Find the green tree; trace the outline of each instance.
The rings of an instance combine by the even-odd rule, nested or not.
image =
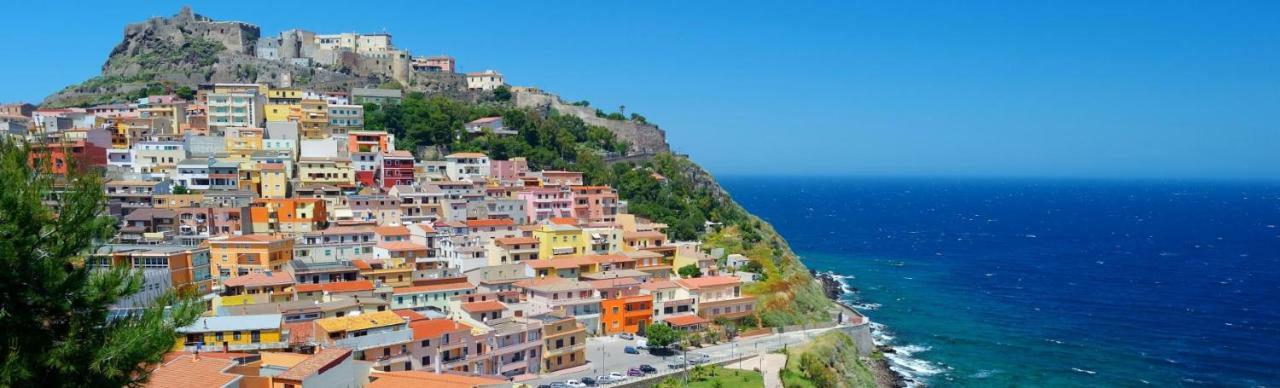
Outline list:
[[[678,273],[681,277],[688,278],[697,278],[702,276],[700,269],[694,264],[689,264],[678,269]]]
[[[184,100],[189,101],[194,101],[196,94],[194,90],[187,86],[180,86],[175,92],[176,96]]]
[[[198,301],[169,293],[158,298],[151,306],[124,315],[108,319],[111,303],[142,290],[142,275],[126,268],[96,270],[85,265],[85,255],[114,233],[114,221],[105,215],[104,194],[97,172],[83,173],[74,166],[66,178],[39,173],[47,169],[28,167],[28,147],[7,138],[0,140],[0,180],[6,183],[0,189],[0,271],[9,275],[0,277],[0,355],[0,386],[100,387],[132,385],[146,379],[148,371],[174,344],[176,328],[190,324],[201,312]],[[44,205],[44,200],[53,200],[52,208]],[[59,192],[54,196],[53,185],[58,184]]]
[[[510,101],[512,97],[511,91],[509,87],[505,85],[501,85],[493,90],[494,99],[498,101]]]
[[[652,348],[661,348],[677,342],[680,336],[678,332],[666,324],[655,323],[646,326],[645,331],[648,346]]]
[[[185,186],[181,185],[175,185],[172,190],[173,195],[174,194],[181,195],[188,194],[190,193],[189,189]]]

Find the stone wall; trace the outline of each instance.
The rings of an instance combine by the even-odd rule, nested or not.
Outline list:
[[[607,128],[619,138],[631,143],[629,154],[654,154],[669,151],[669,146],[665,139],[665,132],[654,125],[627,120],[612,120],[596,116],[594,108],[567,104],[555,95],[528,89],[518,88],[513,92],[517,107],[526,107],[538,109],[553,109],[560,113],[574,116],[579,118],[588,124]]]

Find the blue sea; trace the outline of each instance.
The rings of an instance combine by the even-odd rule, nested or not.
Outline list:
[[[725,177],[720,181],[744,207],[774,224],[810,268],[840,274],[853,290],[844,297],[877,323],[876,338],[897,350],[888,355],[893,368],[928,386],[1280,386],[1280,183],[958,179],[787,178]]]

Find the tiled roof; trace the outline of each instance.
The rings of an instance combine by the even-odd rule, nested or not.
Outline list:
[[[474,228],[483,227],[510,226],[514,225],[514,221],[510,219],[479,219],[475,220],[466,220],[465,223],[468,227]]]
[[[425,315],[409,309],[400,309],[392,311],[403,318],[408,321],[414,321],[428,319]]]
[[[370,376],[373,380],[366,388],[418,388],[422,387],[443,388],[471,388],[509,383],[505,380],[488,377],[469,376],[446,373],[434,373],[422,371],[401,371],[399,372],[381,372],[375,373]]]
[[[176,330],[181,333],[199,333],[223,331],[279,330],[283,321],[282,314],[270,314],[200,317],[192,324]]]
[[[339,293],[363,291],[370,291],[374,290],[374,285],[371,281],[365,280],[355,280],[357,281],[335,282],[316,284],[301,284],[294,286],[297,292],[304,292],[327,291],[331,293]]]
[[[248,287],[256,287],[292,284],[295,282],[293,278],[289,273],[281,271],[275,272],[254,272],[244,275],[233,277],[223,282],[223,285],[229,287],[237,287],[241,286]]]
[[[470,329],[470,326],[445,318],[438,318],[436,319],[427,319],[410,322],[410,327],[413,331],[413,337],[415,341],[431,338],[437,338],[447,332],[453,332],[465,329]]]
[[[223,387],[241,379],[242,375],[226,372],[237,363],[231,360],[204,356],[196,359],[194,355],[184,354],[163,364],[153,370],[144,386],[160,388],[179,387]]]
[[[373,229],[376,234],[386,236],[409,236],[410,233],[407,227],[403,226],[381,226],[373,228]]]
[[[284,328],[289,331],[289,340],[290,344],[306,344],[311,342],[314,338],[314,321],[306,321],[304,322],[291,322],[282,324]]]
[[[363,330],[372,328],[396,325],[405,323],[404,319],[395,313],[390,311],[375,312],[341,317],[324,318],[314,321],[315,325],[326,332],[333,333],[333,332]]]
[[[670,280],[662,279],[652,280],[648,282],[641,285],[642,289],[653,291],[654,290],[668,289],[678,287],[678,285]]]
[[[663,318],[664,321],[673,326],[677,326],[677,327],[694,325],[699,324],[703,324],[709,322],[707,319],[691,314],[680,315]]]
[[[474,158],[487,157],[487,155],[482,153],[468,152],[458,152],[460,153],[455,153],[447,155],[446,158]]]
[[[273,378],[280,379],[299,381],[303,380],[310,376],[323,372],[346,361],[353,351],[347,349],[337,348],[327,348],[320,351]]]
[[[676,280],[676,283],[685,288],[693,290],[707,287],[724,286],[737,284],[741,283],[741,279],[734,276],[710,276],[706,277],[683,279]]]
[[[505,310],[506,307],[500,302],[493,300],[489,300],[487,301],[465,303],[461,304],[461,309],[469,313],[495,311]]]
[[[525,280],[514,283],[514,286],[539,291],[549,291],[553,292],[557,291],[580,290],[591,289],[590,285],[579,281],[560,278],[545,278],[543,279]]]

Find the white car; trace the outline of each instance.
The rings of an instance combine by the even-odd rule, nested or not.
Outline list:
[[[568,380],[564,383],[570,387],[579,388],[586,387],[586,384],[582,383],[581,381],[575,380]]]
[[[608,375],[613,382],[619,382],[624,381],[628,379],[628,376],[624,373],[614,372],[612,372]]]
[[[601,375],[596,378],[596,383],[599,385],[609,384],[615,382],[617,382],[609,375]]]

